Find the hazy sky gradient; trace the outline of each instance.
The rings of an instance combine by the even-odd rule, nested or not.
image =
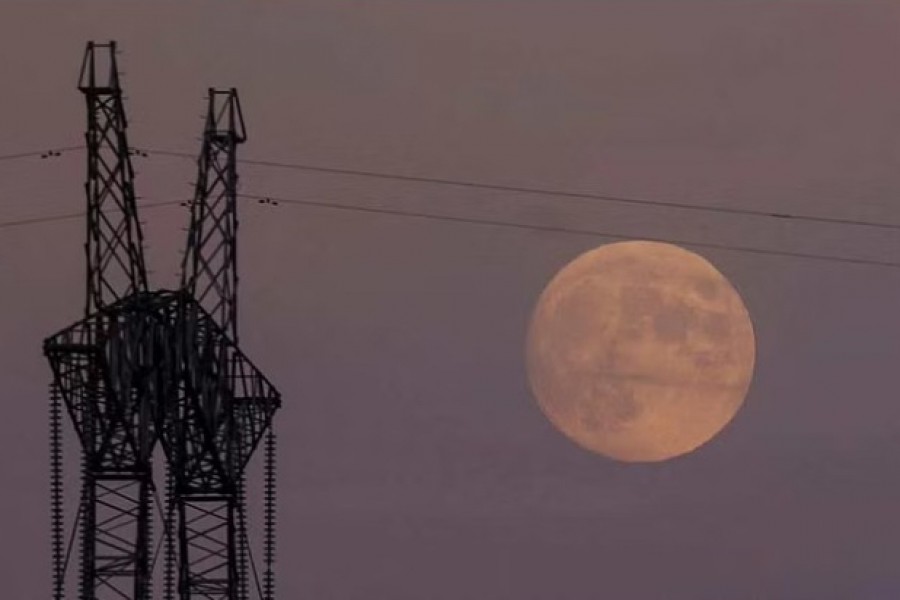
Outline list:
[[[900,271],[715,250],[702,252],[740,289],[756,325],[757,372],[745,407],[719,437],[696,453],[665,464],[629,466],[584,453],[551,428],[530,398],[522,362],[526,322],[539,291],[561,265],[607,239],[250,202],[240,211],[241,335],[245,350],[282,391],[279,536],[280,598],[479,600],[831,600],[896,598],[900,593],[900,405],[898,398]],[[84,103],[75,86],[84,44],[89,39],[120,41],[133,146],[196,152],[207,86],[239,87],[249,134],[243,157],[635,196],[643,198],[900,223],[900,6],[887,2],[769,1],[382,1],[373,3],[295,0],[244,2],[4,2],[0,7],[0,154],[81,143]],[[47,382],[40,341],[79,316],[83,300],[83,222],[74,220],[0,230],[0,368],[7,411],[1,419],[0,575],[6,598],[49,597]],[[898,232],[657,209],[241,167],[243,192],[588,228],[625,234],[889,260],[900,260]],[[74,152],[54,160],[0,161],[0,221],[82,211],[83,156]],[[176,206],[143,213],[154,285],[173,286],[188,215]],[[149,202],[189,197],[193,163],[159,156],[136,160],[138,192]]]

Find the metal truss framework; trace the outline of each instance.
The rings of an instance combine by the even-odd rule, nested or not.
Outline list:
[[[163,369],[147,368],[153,364],[165,365],[168,358],[166,335],[167,325],[148,309],[155,295],[144,293],[126,298],[91,315],[46,340],[43,349],[50,362],[55,386],[64,401],[82,448],[81,541],[81,596],[86,599],[125,598],[149,599],[151,591],[150,552],[151,545],[152,451],[157,438],[152,413],[165,383]]]
[[[181,335],[186,378],[181,381],[175,417],[166,421],[177,425],[177,430],[165,430],[162,438],[175,473],[174,497],[170,500],[177,510],[180,561],[179,584],[183,600],[194,597],[228,600],[247,599],[249,591],[248,548],[244,495],[244,467],[270,422],[280,400],[269,382],[244,359],[237,349],[237,146],[247,139],[237,90],[209,90],[207,111],[188,236],[181,277],[182,290],[197,302],[197,306],[185,305],[177,330]],[[273,526],[266,518],[266,590],[259,589],[260,596],[271,599]],[[266,504],[274,504],[274,487],[266,486]],[[267,473],[275,460],[267,454]]]
[[[218,90],[210,88],[208,92],[208,105],[194,198],[192,203],[187,249],[183,260],[181,287],[188,290],[215,319],[233,340],[237,343],[237,214],[236,203],[237,195],[236,146],[246,141],[246,131],[236,89]]]
[[[114,42],[87,45],[79,86],[88,105],[87,250],[87,296],[84,318],[45,340],[44,350],[53,372],[50,413],[51,516],[54,600],[63,600],[68,552],[63,551],[62,420],[63,402],[83,450],[79,540],[81,600],[129,599],[148,600],[153,597],[152,501],[155,490],[151,457],[158,440],[167,458],[166,507],[162,516],[165,542],[164,597],[181,599],[245,600],[250,597],[249,556],[243,470],[265,436],[264,583],[256,587],[260,599],[273,599],[275,452],[272,418],[280,403],[280,394],[237,347],[236,256],[236,145],[246,139],[236,90],[210,91],[207,120],[180,290],[149,292],[142,247]],[[109,51],[102,69],[100,49]]]
[[[89,42],[80,73],[79,88],[87,102],[87,128],[85,136],[87,151],[87,179],[85,185],[87,200],[87,289],[86,314],[133,293],[147,290],[147,277],[142,248],[142,234],[135,201],[134,175],[126,133],[127,123],[117,65],[115,42],[100,44]],[[99,50],[106,50],[105,57]]]
[[[247,464],[271,424],[275,410],[280,406],[280,396],[263,374],[247,359],[210,314],[185,292],[178,307],[175,347],[179,350],[178,366],[174,377],[176,402],[166,404],[160,421],[162,443],[173,471],[174,489],[169,501],[177,513],[179,585],[181,599],[242,600],[249,597],[248,542],[246,533],[243,474]],[[260,596],[268,600],[272,597],[260,589]],[[274,502],[274,495],[267,493],[266,501]],[[271,458],[267,463],[267,471],[274,465]],[[271,573],[271,560],[265,567]]]
[[[145,315],[133,310],[106,310],[126,298],[137,298],[146,293],[147,281],[126,130],[127,125],[117,67],[115,43],[87,44],[78,84],[87,104],[87,179],[85,185],[87,204],[87,276],[84,320],[44,343],[54,374],[53,404],[51,408],[52,507],[54,596],[60,599],[63,594],[61,440],[59,395],[64,399],[82,446],[80,585],[82,599],[131,598],[142,600],[150,598],[150,518],[152,479],[151,458],[155,434],[148,415],[149,399],[145,381],[147,360],[143,340]]]

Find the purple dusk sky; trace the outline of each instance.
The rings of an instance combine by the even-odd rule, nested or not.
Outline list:
[[[756,375],[744,408],[720,436],[693,454],[662,464],[628,465],[587,454],[558,434],[543,418],[527,387],[522,356],[528,316],[543,286],[569,259],[610,239],[290,205],[268,206],[250,202],[240,210],[241,338],[246,351],[281,390],[286,401],[276,423],[280,435],[279,598],[294,600],[876,600],[900,598],[900,269],[701,249],[741,292],[755,323],[758,346]],[[133,146],[196,152],[206,87],[238,87],[250,133],[242,157],[900,224],[900,4],[864,1],[535,0],[62,2],[7,0],[0,5],[0,155],[81,144],[85,108],[75,83],[85,41],[116,39],[120,44]],[[41,353],[41,339],[80,316],[83,299],[83,222],[74,219],[0,228],[0,373],[5,411],[0,419],[0,581],[5,599],[49,598],[47,391],[50,373]],[[706,213],[242,166],[242,192],[610,232],[618,234],[892,261],[900,260],[899,231]],[[82,211],[83,152],[0,163],[0,223]],[[187,216],[176,204],[143,213],[153,284],[173,287]],[[154,155],[136,159],[138,193],[148,202],[188,198],[195,167],[189,160]]]

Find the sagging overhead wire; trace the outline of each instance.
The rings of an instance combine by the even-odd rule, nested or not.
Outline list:
[[[240,164],[358,177],[382,179],[413,183],[460,187],[554,197],[591,200],[603,202],[705,212],[817,223],[900,230],[900,223],[889,223],[865,220],[768,211],[736,207],[725,207],[583,192],[471,181],[465,180],[411,175],[336,167],[332,167],[267,160],[237,159]],[[45,151],[34,151],[0,156],[0,161],[34,157],[46,158],[56,156],[65,151],[83,150],[85,145],[62,147]],[[131,154],[139,157],[166,156],[196,160],[196,156],[190,153],[153,148],[132,148]]]
[[[813,253],[785,251],[754,247],[712,243],[663,237],[649,237],[622,234],[606,230],[521,223],[504,220],[461,216],[333,202],[243,193],[239,197],[274,206],[280,203],[372,214],[378,214],[526,230],[600,237],[621,240],[638,238],[695,247],[755,254],[900,269],[900,262]],[[556,190],[489,184],[459,180],[432,178],[339,168],[243,159],[239,161],[245,164],[266,166],[353,176],[370,177],[411,182],[543,195],[586,199],[749,216],[868,227],[896,230],[900,229],[898,224],[814,216],[773,213],[751,210],[666,202]],[[73,219],[85,216],[82,211],[64,214],[0,222],[0,229]],[[160,155],[194,159],[193,154],[155,149],[134,149],[131,154],[142,157]],[[84,145],[56,148],[57,155],[53,151],[35,152],[6,155],[7,159],[41,156],[59,156],[58,152],[83,149]],[[190,206],[192,199],[140,203],[138,208],[145,209],[176,205]]]
[[[684,246],[781,257],[900,269],[900,262],[822,254],[775,250],[763,248],[713,243],[666,237],[651,237],[636,235],[626,235],[606,230],[520,223],[502,220],[441,214],[427,212],[339,203],[324,201],[245,193],[239,193],[239,197],[264,205],[275,206],[282,204],[403,217],[523,230],[588,236],[619,240],[642,239],[676,244]],[[64,214],[0,222],[0,229],[82,218],[84,211]],[[192,199],[173,200],[141,203],[137,207],[142,210],[171,206],[191,207]]]
[[[82,211],[47,216],[5,221],[0,222],[0,229],[19,227],[61,221],[76,219],[85,217],[86,213]],[[152,209],[160,207],[176,205],[184,205],[189,200],[172,200],[170,201],[146,202],[137,204],[139,209]]]
[[[319,201],[240,193],[239,197],[261,201],[266,204],[276,204],[280,203],[339,210],[407,217],[536,231],[592,236],[620,240],[639,239],[677,244],[682,246],[749,253],[760,255],[775,256],[863,265],[875,266],[900,269],[900,262],[847,257],[832,255],[775,250],[753,247],[702,242],[665,237],[649,237],[637,235],[625,235],[605,230],[517,223],[503,220],[446,215],[424,212]]]
[[[264,160],[238,159],[238,163],[249,165],[358,177],[398,181],[404,182],[458,187],[552,197],[589,200],[601,202],[735,215],[759,217],[763,218],[900,230],[900,223],[886,223],[874,221],[767,211],[746,208],[724,207],[678,202],[663,201],[639,198],[544,188],[501,184],[455,179],[419,176],[384,172]],[[188,159],[197,158],[189,153],[149,148],[144,150],[151,155],[169,156]]]
[[[85,148],[84,144],[75,146],[69,146],[52,148],[47,150],[31,151],[16,153],[4,155],[0,155],[0,161],[9,161],[21,159],[38,157],[43,159],[61,156],[63,152],[81,150]]]

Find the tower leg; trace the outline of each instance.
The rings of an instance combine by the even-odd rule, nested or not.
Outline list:
[[[82,600],[119,600],[126,598],[149,600],[151,579],[149,554],[150,536],[151,481],[148,473],[133,475],[110,475],[85,469],[83,485],[82,552],[81,561]]]
[[[235,495],[198,495],[178,497],[180,562],[179,583],[179,595],[181,600],[247,600],[242,590],[246,588],[238,559],[238,504]]]

